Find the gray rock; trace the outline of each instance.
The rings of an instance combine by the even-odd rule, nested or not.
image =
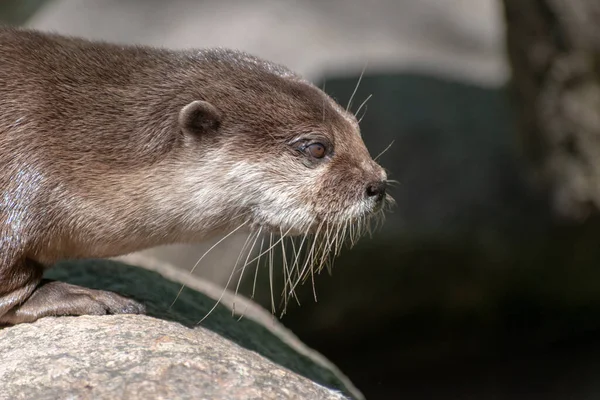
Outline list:
[[[145,316],[107,316],[103,317],[80,317],[46,318],[32,324],[24,324],[0,331],[0,352],[2,359],[0,366],[0,399],[63,399],[71,398],[174,399],[345,399],[346,397],[275,364],[256,353],[243,348],[205,328],[191,329],[180,324]]]
[[[0,329],[0,399],[83,399],[92,398],[155,399],[335,399],[362,398],[362,394],[328,361],[304,345],[266,312],[248,300],[226,293],[209,283],[190,276],[165,264],[135,256],[126,259],[131,263],[143,265],[144,269],[109,260],[96,260],[62,263],[49,270],[47,277],[104,290],[114,290],[143,302],[147,306],[149,316],[123,315],[119,316],[46,318],[33,323]],[[219,297],[220,303],[202,323],[198,323],[213,307]],[[187,288],[178,294],[184,280]]]

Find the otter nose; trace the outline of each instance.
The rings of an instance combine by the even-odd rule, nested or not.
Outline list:
[[[367,185],[366,194],[370,197],[377,197],[378,201],[382,199],[385,195],[386,189],[386,182],[384,181],[375,181],[377,182],[372,182]]]

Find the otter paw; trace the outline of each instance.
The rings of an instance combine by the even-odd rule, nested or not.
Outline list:
[[[135,300],[110,292],[86,288],[61,282],[49,281],[41,284],[24,303],[12,309],[0,317],[0,324],[15,324],[34,321],[40,318],[48,316],[67,316],[122,314],[145,314],[145,306]]]

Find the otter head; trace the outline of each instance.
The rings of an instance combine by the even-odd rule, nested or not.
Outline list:
[[[223,50],[202,52],[202,60],[212,61],[201,64],[203,69],[197,74],[201,77],[209,69],[212,80],[204,80],[194,100],[181,108],[179,118],[180,129],[188,136],[210,150],[202,159],[210,162],[197,167],[198,188],[210,180],[212,192],[218,200],[219,217],[223,220],[239,215],[252,228],[285,235],[346,233],[357,232],[391,200],[386,194],[387,178],[385,170],[373,160],[363,142],[357,120],[321,90],[283,67],[269,63],[246,54]]]

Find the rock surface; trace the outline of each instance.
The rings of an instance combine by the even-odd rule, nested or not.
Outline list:
[[[111,398],[134,399],[187,399],[344,399],[347,398],[277,365],[254,352],[247,350],[204,328],[191,329],[180,324],[144,316],[107,316],[103,317],[80,317],[46,318],[29,325],[21,325],[0,331],[0,352],[2,359],[0,366],[0,399]]]
[[[187,277],[173,267],[134,257],[128,261],[144,264],[144,269],[114,261],[102,260],[62,263],[50,270],[47,277],[100,289],[113,290],[141,301],[147,306],[149,316],[124,315],[118,316],[45,318],[33,323],[0,329],[0,399],[53,399],[57,398],[164,399],[334,399],[363,398],[352,385],[331,363],[305,346],[267,313],[247,300],[232,295],[194,277]],[[222,294],[221,302],[202,323],[198,323],[212,308]],[[186,289],[177,297],[182,284],[175,282],[186,279]],[[239,319],[231,316],[243,312],[243,318]],[[232,312],[234,301],[238,308],[238,312]]]

